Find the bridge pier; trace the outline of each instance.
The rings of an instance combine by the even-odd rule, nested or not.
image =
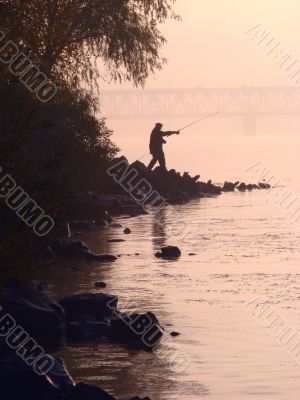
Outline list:
[[[256,134],[256,130],[257,122],[255,115],[248,115],[250,114],[243,116],[244,134],[247,135],[254,135]]]

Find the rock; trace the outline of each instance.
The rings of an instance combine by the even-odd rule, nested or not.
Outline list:
[[[84,293],[64,298],[59,303],[63,306],[65,310],[67,315],[73,315],[78,314],[91,315],[95,317],[99,320],[105,317],[113,316],[113,311],[116,310],[118,299],[117,297],[109,294],[99,293]]]
[[[114,223],[110,225],[110,227],[115,228],[122,228],[122,225],[117,223]]]
[[[111,239],[106,242],[108,243],[114,243],[125,242],[125,240],[123,239]]]
[[[139,256],[141,254],[139,253],[135,253],[135,256]]]
[[[110,322],[90,321],[78,321],[76,322],[69,322],[67,325],[67,338],[68,342],[85,342],[102,338],[108,336],[110,327]]]
[[[8,358],[0,360],[0,376],[1,374],[0,386],[1,398],[8,400],[18,400],[22,399],[35,400],[62,400],[67,398],[73,390],[75,384],[68,372],[62,360],[53,357],[53,366],[46,375],[37,375],[31,366],[27,366],[25,362],[16,356],[12,356]]]
[[[131,234],[131,230],[129,228],[125,228],[123,232],[125,233],[123,234]]]
[[[227,182],[227,180],[224,184],[223,189],[221,189],[225,192],[234,191],[235,187],[235,185],[231,182]]]
[[[116,400],[115,398],[100,388],[96,387],[97,386],[88,385],[84,383],[78,383],[74,389],[71,395],[69,400]]]
[[[173,258],[177,258],[181,256],[181,252],[179,248],[175,246],[167,246],[162,248],[161,249],[162,253],[161,253],[163,258],[168,258],[172,259]]]
[[[147,211],[142,207],[136,204],[132,204],[128,205],[121,205],[119,208],[119,210],[120,214],[124,214],[129,216],[132,217],[137,216],[143,214],[147,214]]]
[[[241,191],[246,191],[246,184],[244,183],[240,183],[239,187],[238,185],[238,190]]]
[[[96,282],[95,285],[96,288],[106,288],[107,286],[105,282]]]
[[[271,187],[271,185],[266,183],[259,183],[259,187],[262,189],[270,189]]]
[[[196,253],[189,253],[189,256],[196,256]]]
[[[252,191],[253,187],[252,188],[252,184],[247,184],[246,187],[248,191]]]
[[[56,249],[59,254],[63,256],[82,258],[87,261],[100,261],[104,262],[109,261],[115,261],[116,257],[112,255],[100,255],[93,252],[89,249],[86,243],[78,239],[74,238],[67,238],[60,243],[56,243]]]
[[[180,335],[180,333],[175,331],[174,331],[169,334],[173,337],[176,337]]]
[[[34,337],[39,342],[48,344],[49,343],[58,344],[63,340],[65,332],[65,313],[62,307],[43,292],[39,291],[32,283],[22,284],[17,279],[13,279],[9,281],[2,294],[1,304],[5,312],[11,314],[16,320],[18,325],[20,325]]]
[[[162,257],[162,253],[160,252],[156,252],[155,255],[155,257],[160,258]]]
[[[150,312],[142,314],[133,313],[135,314],[115,313],[114,317],[110,318],[111,325],[111,329],[109,334],[109,338],[117,342],[129,345],[149,351],[152,351],[159,343],[164,333],[163,329],[160,325],[158,320],[154,314]]]
[[[151,400],[149,397],[145,397],[143,398],[136,396],[130,399],[131,400]]]
[[[108,262],[112,262],[116,260],[118,258],[112,255],[102,255],[96,254],[92,252],[91,252],[85,256],[88,261],[93,261]]]

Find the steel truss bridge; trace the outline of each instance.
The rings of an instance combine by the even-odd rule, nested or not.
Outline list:
[[[178,118],[200,117],[218,111],[222,111],[216,117],[242,117],[244,121],[244,128],[246,133],[254,133],[256,126],[256,118],[266,116],[300,116],[300,89],[291,87],[250,87],[228,88],[206,88],[199,87],[191,89],[129,90],[109,90],[101,92],[101,99],[102,113],[109,119]]]

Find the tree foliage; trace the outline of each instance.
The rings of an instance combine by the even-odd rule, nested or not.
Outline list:
[[[24,52],[48,74],[63,78],[73,84],[79,84],[82,80],[91,85],[95,84],[101,73],[97,67],[96,59],[101,58],[111,78],[115,80],[131,80],[137,85],[144,83],[149,74],[161,69],[165,61],[160,55],[160,50],[166,41],[160,30],[160,25],[170,18],[180,18],[173,12],[172,7],[176,0],[29,0],[1,0],[0,28],[22,48]]]

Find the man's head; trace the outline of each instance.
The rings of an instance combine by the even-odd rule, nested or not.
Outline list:
[[[163,125],[164,124],[158,123],[156,123],[156,128],[161,129],[162,129]]]

